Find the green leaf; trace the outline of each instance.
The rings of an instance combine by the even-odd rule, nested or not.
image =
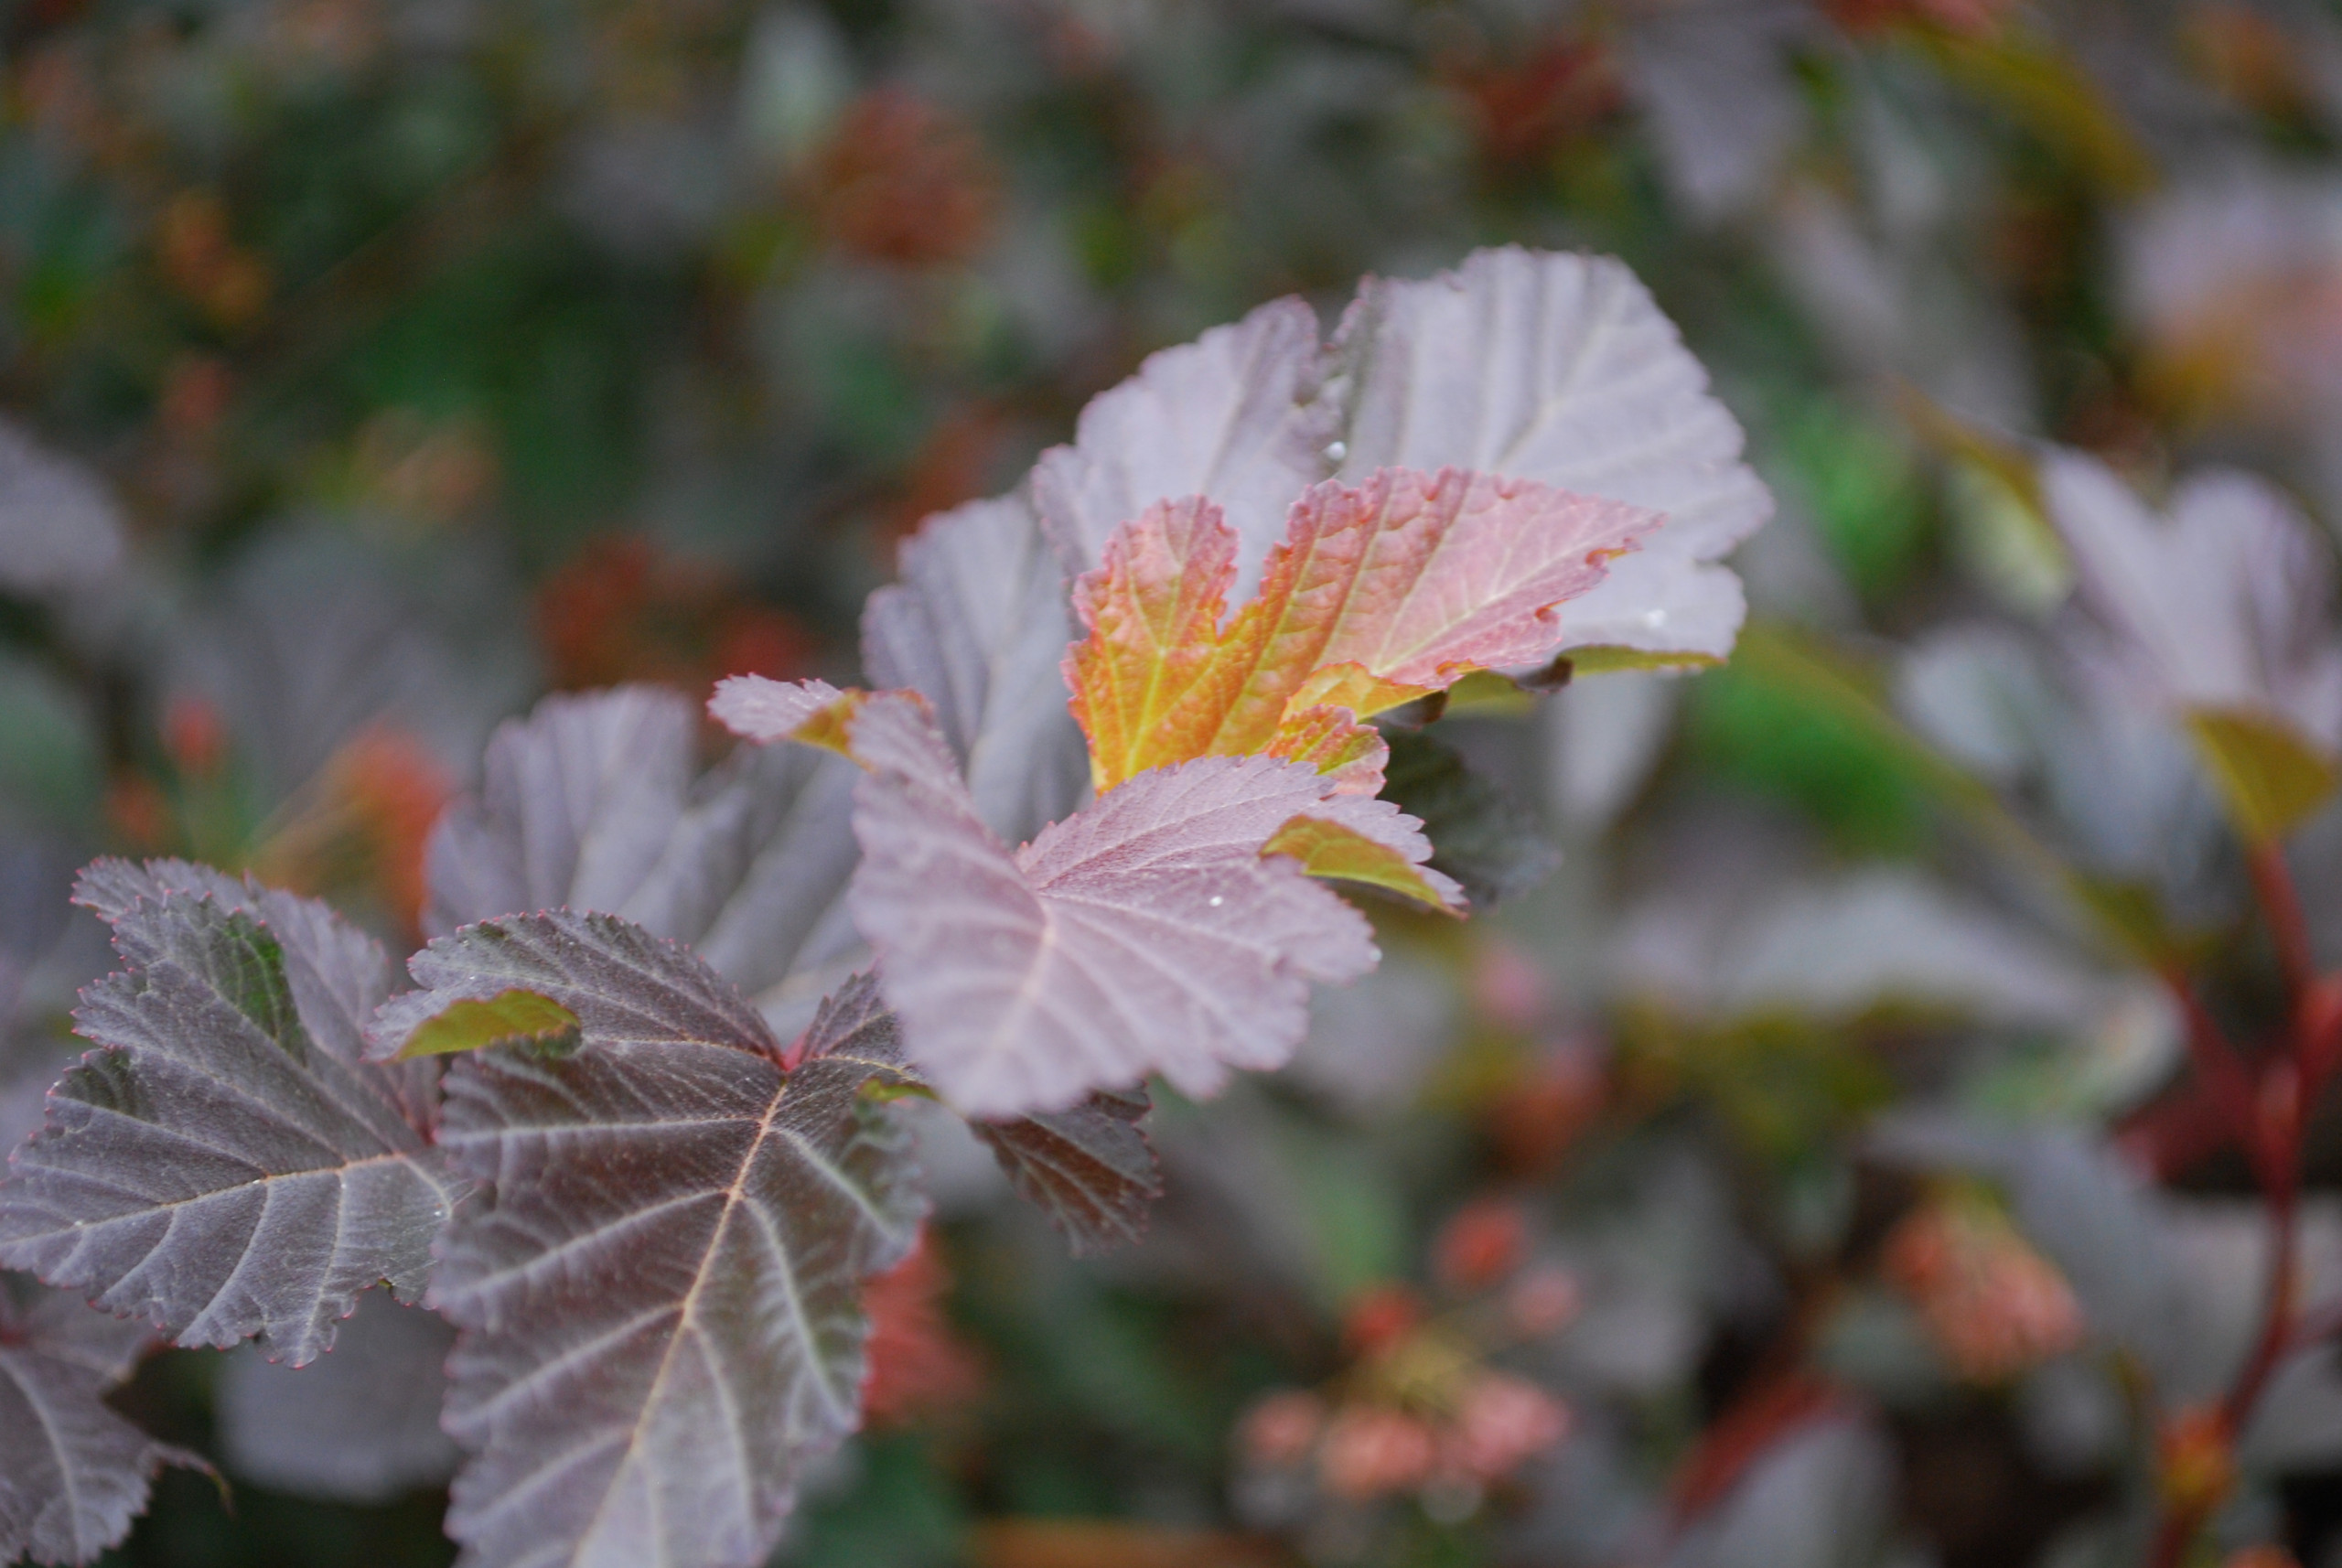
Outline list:
[[[581,1026],[575,1014],[539,993],[513,987],[484,1001],[457,1000],[414,1029],[398,1053],[400,1058],[458,1053],[497,1045],[526,1047],[549,1055],[566,1055],[578,1047]]]
[[[2312,745],[2282,718],[2251,710],[2199,708],[2186,714],[2186,727],[2203,761],[2219,789],[2234,826],[2251,843],[2267,843],[2280,839],[2321,808],[2342,779],[2335,759]]]

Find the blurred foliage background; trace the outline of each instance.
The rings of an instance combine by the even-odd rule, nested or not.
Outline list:
[[[1464,703],[1428,733],[1474,765],[1440,847],[1518,897],[1463,928],[1381,912],[1385,969],[1322,1007],[1294,1069],[1155,1119],[1171,1190],[1144,1246],[1077,1266],[963,1145],[929,1151],[943,1207],[921,1263],[887,1283],[876,1423],[811,1488],[780,1562],[809,1564],[1533,1563],[1773,1568],[2136,1563],[2155,1499],[2137,1390],[2215,1383],[2254,1323],[2262,1237],[2242,1156],[2189,1131],[2177,1027],[2153,972],[2183,950],[2242,1029],[2269,1015],[2274,961],[2246,917],[2244,860],[2185,750],[2059,663],[2074,572],[2041,491],[2036,442],[2088,450],[2151,494],[2202,462],[2243,464],[2329,521],[2342,510],[2342,13],[2281,0],[10,0],[0,19],[0,1133],[22,1133],[61,1054],[71,991],[105,956],[61,902],[70,868],[92,853],[188,854],[334,898],[388,935],[414,934],[423,840],[496,724],[547,691],[646,680],[701,694],[724,672],[852,677],[854,616],[922,517],[1004,487],[1145,354],[1289,292],[1335,310],[1364,272],[1421,276],[1494,242],[1617,253],[1651,286],[1743,421],[1781,513],[1738,557],[1755,614],[1735,661],[1699,677],[1589,676],[1552,700]],[[248,1356],[154,1359],[116,1402],[220,1465],[222,1483],[175,1470],[117,1562],[161,1567],[440,1563],[445,1451],[424,1419],[397,1461],[334,1477],[283,1458],[341,1441],[288,1413],[301,1392]],[[2208,1563],[2342,1563],[2342,1391],[2316,1355],[2223,1502]],[[2313,1122],[2312,1277],[2342,1288],[2342,1138]],[[2332,812],[2294,850],[2320,953],[2342,950]]]

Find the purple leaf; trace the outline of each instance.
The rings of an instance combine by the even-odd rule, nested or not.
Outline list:
[[[871,679],[880,687],[916,690],[927,698],[966,776],[981,818],[1007,842],[1023,842],[1080,803],[1087,771],[1083,744],[1068,711],[1068,689],[1058,665],[1074,635],[1064,574],[1024,498],[1013,496],[970,504],[929,519],[902,550],[900,582],[872,594],[863,616],[863,655]]]
[[[1563,648],[1606,646],[1719,660],[1730,651],[1745,610],[1738,579],[1715,563],[1770,516],[1771,496],[1741,459],[1742,432],[1708,390],[1706,374],[1632,273],[1616,260],[1507,248],[1476,252],[1458,270],[1424,281],[1367,280],[1332,344],[1328,392],[1345,406],[1341,474],[1354,481],[1381,467],[1470,468],[1665,512],[1666,521],[1564,613]]]
[[[689,951],[610,917],[558,911],[481,923],[436,940],[411,964],[424,991],[383,1010],[378,1049],[442,1004],[518,984],[531,986],[579,1016],[583,1045],[565,1058],[500,1048],[463,1057],[449,1071],[443,1141],[457,1166],[492,1189],[449,1230],[433,1301],[459,1327],[446,1426],[473,1456],[456,1481],[448,1527],[476,1564],[665,1564],[752,1568],[772,1550],[803,1463],[833,1446],[857,1423],[865,1334],[860,1283],[908,1251],[923,1208],[900,1135],[862,1089],[899,1079],[889,1029],[865,981],[825,1004],[790,1071],[761,1018],[736,991]]]
[[[227,1463],[237,1474],[266,1487],[301,1496],[364,1504],[387,1502],[410,1490],[442,1484],[454,1470],[458,1454],[438,1421],[446,1385],[443,1369],[455,1337],[443,1319],[421,1309],[401,1306],[379,1293],[367,1293],[339,1331],[334,1349],[302,1369],[270,1364],[248,1349],[236,1352],[221,1365],[214,1402]]]
[[[1095,568],[1114,532],[1154,503],[1200,495],[1221,506],[1241,538],[1236,596],[1249,595],[1290,506],[1308,485],[1336,476],[1354,484],[1379,467],[1474,470],[1666,513],[1667,522],[1567,613],[1565,648],[1627,648],[1662,662],[1701,663],[1728,654],[1746,610],[1737,578],[1715,563],[1770,516],[1771,496],[1742,460],[1740,427],[1708,390],[1706,374],[1633,274],[1617,260],[1508,248],[1477,252],[1456,271],[1423,281],[1366,279],[1330,346],[1317,348],[1314,316],[1300,300],[1284,300],[1148,360],[1137,376],[1091,403],[1072,446],[1046,454],[1033,475],[1034,501],[1072,572]]]
[[[1241,540],[1236,596],[1248,597],[1270,547],[1284,534],[1287,511],[1302,490],[1332,470],[1327,447],[1336,435],[1337,412],[1316,399],[1322,358],[1316,314],[1298,297],[1262,306],[1239,323],[1212,329],[1194,342],[1153,354],[1130,380],[1092,400],[1080,415],[1075,443],[1045,453],[1033,475],[1034,499],[1052,539],[1076,573],[1095,566],[1114,532],[1155,502],[1193,495],[1208,496],[1219,506]]]
[[[1365,920],[1288,859],[1260,854],[1265,841],[1297,813],[1341,813],[1326,779],[1308,767],[1264,757],[1209,757],[1139,776],[1013,853],[978,820],[947,748],[915,699],[884,694],[866,698],[850,722],[854,755],[871,772],[857,790],[854,825],[865,855],[848,896],[856,922],[879,953],[881,985],[904,1019],[911,1059],[964,1114],[993,1118],[1069,1108],[1094,1090],[1124,1088],[1158,1070],[1191,1096],[1215,1092],[1232,1067],[1273,1069],[1286,1058],[1305,1030],[1308,982],[1353,979],[1377,960]]]
[[[491,917],[564,907],[612,913],[686,944],[752,994],[777,985],[797,970],[833,962],[854,940],[841,911],[833,915],[855,857],[847,824],[853,768],[800,748],[743,750],[694,782],[695,717],[686,698],[654,687],[625,687],[600,693],[546,698],[528,719],[501,725],[489,747],[481,796],[457,804],[442,821],[431,843],[429,929],[439,934]]]
[[[788,683],[753,676],[732,676],[719,682],[708,705],[710,714],[739,736],[763,744],[790,737],[846,694],[818,679]]]
[[[1043,1210],[1065,1235],[1075,1256],[1090,1255],[1140,1239],[1151,1207],[1163,1189],[1159,1163],[1144,1133],[1137,1125],[1152,1107],[1143,1088],[1115,1093],[1099,1092],[1065,1111],[1035,1114],[1008,1122],[972,1122],[975,1133],[991,1146],[1015,1192]]]
[[[79,897],[113,923],[116,949],[131,967],[89,987],[76,1018],[82,1036],[99,1047],[50,1091],[46,1128],[16,1152],[0,1195],[0,1261],[91,1296],[112,1312],[146,1316],[187,1345],[227,1346],[260,1334],[272,1356],[301,1366],[326,1349],[361,1291],[385,1280],[402,1299],[414,1299],[429,1274],[431,1244],[464,1192],[427,1141],[428,1069],[383,1069],[355,1059],[361,1019],[389,987],[389,964],[377,946],[319,905],[176,863],[98,862],[84,877]]]
[[[2222,469],[2198,473],[2178,485],[2163,517],[2157,517],[2099,458],[2061,451],[2044,465],[2043,480],[2051,514],[2073,555],[2082,602],[2143,695],[2165,709],[2260,710],[2292,725],[2304,738],[2329,751],[2342,747],[2342,644],[2330,630],[2335,584],[2329,547],[2294,504],[2275,488],[2250,475]]]
[[[81,466],[38,445],[13,421],[0,421],[0,589],[45,596],[90,586],[115,572],[128,551],[118,506],[100,482]]]
[[[72,908],[70,899],[76,861],[59,845],[34,839],[0,838],[0,1155],[43,1124],[47,1089],[80,1053],[67,1016],[78,988],[106,971],[111,955],[101,921]]]
[[[102,1394],[125,1378],[154,1339],[145,1325],[124,1321],[16,1277],[0,1277],[0,1562],[87,1563],[126,1537],[132,1520],[145,1509],[153,1476],[164,1464],[201,1464],[193,1456],[154,1441],[102,1402]]]

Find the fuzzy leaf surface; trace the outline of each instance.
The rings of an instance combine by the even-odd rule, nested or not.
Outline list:
[[[922,1211],[901,1135],[861,1090],[900,1076],[875,987],[858,982],[822,1007],[790,1071],[763,1019],[736,989],[688,950],[612,917],[558,911],[479,923],[436,940],[410,964],[424,991],[392,1004],[377,1024],[378,1048],[392,1048],[437,1004],[521,985],[536,990],[581,1019],[583,1045],[564,1058],[500,1047],[460,1058],[449,1072],[443,1140],[457,1165],[490,1186],[492,1198],[465,1211],[448,1235],[432,1301],[459,1327],[446,1424],[472,1457],[456,1480],[448,1528],[480,1568],[572,1564],[613,1568],[753,1568],[772,1551],[804,1462],[833,1446],[857,1423],[865,1334],[860,1283],[906,1252]]]
[[[106,1405],[102,1396],[125,1378],[155,1337],[145,1325],[117,1318],[19,1277],[0,1277],[0,1562],[87,1563],[126,1537],[132,1521],[145,1507],[152,1477],[164,1464],[196,1461],[156,1442]]]
[[[990,1145],[1016,1193],[1043,1210],[1067,1237],[1074,1256],[1089,1256],[1140,1239],[1152,1204],[1162,1193],[1161,1167],[1151,1144],[1138,1124],[1152,1108],[1144,1088],[1123,1091],[1097,1093],[1066,1110],[999,1122],[972,1122],[975,1133]]]
[[[1284,539],[1269,556],[1259,595],[1220,628],[1241,542],[1214,504],[1198,498],[1154,506],[1108,544],[1103,564],[1077,584],[1074,604],[1089,636],[1067,659],[1075,712],[1090,740],[1093,782],[1101,793],[1149,768],[1205,755],[1304,754],[1319,744],[1320,709],[1363,717],[1446,686],[1471,670],[1542,661],[1561,641],[1558,607],[1585,595],[1662,520],[1634,507],[1568,494],[1541,484],[1444,468],[1435,474],[1395,468],[1374,471],[1357,486],[1316,485],[1294,505]]]
[[[452,808],[435,832],[429,853],[431,902],[426,929],[439,934],[491,917],[563,907],[611,913],[690,946],[752,994],[842,956],[853,940],[837,903],[855,858],[847,825],[853,769],[809,752],[744,749],[694,779],[695,713],[681,694],[645,686],[607,692],[546,698],[527,719],[504,724],[489,745],[481,795]]]
[[[927,698],[969,781],[980,817],[1009,843],[1023,842],[1077,806],[1086,774],[1082,741],[1067,710],[1068,693],[1059,664],[1073,634],[1064,570],[1021,495],[974,502],[929,520],[902,550],[899,582],[872,594],[863,616],[863,653],[871,678],[879,687],[916,690]]]
[[[0,1258],[120,1314],[145,1316],[187,1346],[227,1346],[258,1334],[272,1358],[303,1365],[326,1349],[361,1291],[384,1281],[405,1301],[419,1295],[431,1270],[430,1246],[465,1192],[424,1133],[431,1113],[428,1069],[379,1068],[357,1059],[362,1019],[389,988],[390,965],[378,946],[320,905],[175,863],[98,862],[76,896],[112,923],[116,950],[131,967],[88,988],[76,1019],[81,1034],[101,1048],[67,1072],[49,1096],[46,1128],[17,1151],[0,1193]]]
[[[1096,565],[1117,530],[1157,502],[1187,496],[1207,496],[1222,509],[1240,541],[1237,585],[1250,588],[1296,496],[1329,473],[1327,446],[1336,435],[1337,411],[1318,398],[1321,352],[1316,316],[1305,301],[1290,297],[1261,306],[1241,322],[1207,331],[1196,342],[1156,352],[1130,380],[1092,400],[1080,417],[1075,443],[1045,453],[1034,474],[1034,496],[1049,533],[1076,572]]]
[[[1729,653],[1746,609],[1737,577],[1714,564],[1771,515],[1770,493],[1741,460],[1742,432],[1708,388],[1706,374],[1632,272],[1614,259],[1506,248],[1476,252],[1459,269],[1423,281],[1367,280],[1346,315],[1329,352],[1326,396],[1341,409],[1342,477],[1355,483],[1379,467],[1458,467],[1506,475],[1664,513],[1667,521],[1571,608],[1561,648],[1613,647],[1717,659]]]
[[[849,722],[854,756],[870,773],[858,789],[854,825],[865,854],[848,897],[857,923],[877,950],[886,998],[902,1015],[912,1061],[966,1115],[994,1118],[1069,1108],[1093,1090],[1123,1088],[1157,1070],[1191,1096],[1213,1092],[1232,1069],[1278,1066],[1304,1033],[1308,982],[1351,979],[1378,957],[1363,919],[1284,856],[1262,856],[1267,838],[1294,816],[1310,811],[1390,837],[1403,826],[1395,808],[1358,797],[1329,798],[1327,782],[1311,768],[1267,758],[1209,758],[1141,777],[1011,852],[977,817],[948,750],[916,699],[885,693],[865,699]]]

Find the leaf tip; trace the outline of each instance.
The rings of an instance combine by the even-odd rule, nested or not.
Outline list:
[[[756,675],[735,675],[719,682],[706,706],[710,715],[737,736],[764,745],[788,738],[845,753],[848,725],[865,693],[843,691],[819,679],[789,683]]]

